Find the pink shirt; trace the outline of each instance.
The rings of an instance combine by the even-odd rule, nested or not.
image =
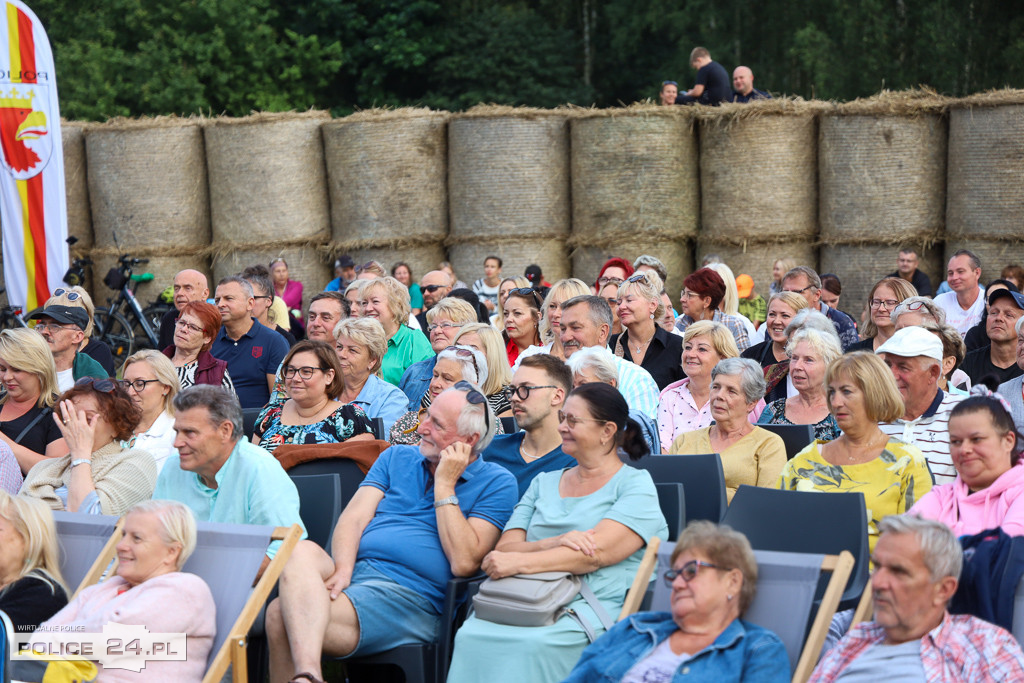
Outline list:
[[[303,286],[301,282],[289,279],[286,283],[283,292],[277,293],[275,288],[275,292],[285,303],[289,310],[297,310],[302,311]],[[281,324],[280,320],[277,324]]]
[[[936,486],[910,509],[910,513],[939,521],[950,527],[956,536],[973,535],[992,528],[1000,527],[1009,536],[1024,536],[1024,460],[1020,462],[999,477],[986,489],[970,493],[966,484],[957,476],[953,483]]]
[[[688,387],[691,378],[684,378],[665,387],[659,398],[658,420],[659,437],[663,447],[667,447],[682,433],[701,429],[710,425],[712,421],[709,402],[698,408]],[[761,398],[747,417],[752,424],[757,424],[758,419],[765,406],[765,402]]]

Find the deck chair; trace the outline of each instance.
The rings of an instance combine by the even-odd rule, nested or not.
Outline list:
[[[707,520],[717,523],[723,518],[727,505],[724,473],[719,454],[700,454],[698,455],[651,455],[630,463],[634,467],[647,470],[656,484],[676,482],[683,485],[685,493],[685,522],[696,520]]]
[[[265,603],[303,531],[296,523],[290,527],[279,527],[199,522],[196,548],[181,571],[198,575],[207,583],[216,602],[216,635],[202,683],[219,683],[231,666],[231,680],[235,683],[245,683],[249,677],[246,652],[248,631]],[[282,541],[279,549],[254,588],[238,577],[255,577],[272,541]],[[114,544],[110,544],[108,562],[114,558]]]
[[[299,475],[289,474],[298,492],[300,503],[300,515],[309,539],[329,551],[333,530],[343,508],[340,476],[336,473],[323,474]]]
[[[5,612],[0,611],[0,683],[10,683],[10,666],[11,652],[14,635],[13,625],[8,616]]]
[[[758,424],[758,426],[781,437],[784,443],[787,456],[787,460],[792,458],[811,443],[815,440],[814,430],[812,425],[767,424]]]
[[[72,598],[84,587],[98,582],[114,555],[114,549],[120,538],[123,521],[113,516],[55,511],[54,516],[60,554],[60,567],[61,573],[69,589],[73,591]]]

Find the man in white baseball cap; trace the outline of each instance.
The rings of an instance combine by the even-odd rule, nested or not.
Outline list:
[[[949,455],[948,432],[948,418],[953,406],[964,398],[941,390],[937,384],[942,371],[943,346],[938,337],[924,328],[914,326],[899,330],[876,350],[892,372],[905,405],[904,417],[891,423],[882,423],[878,426],[885,433],[917,446],[927,459],[936,484],[952,483],[957,475]]]

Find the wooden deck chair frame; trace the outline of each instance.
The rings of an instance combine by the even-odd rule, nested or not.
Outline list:
[[[117,521],[110,537],[93,563],[89,570],[75,590],[70,600],[72,600],[85,588],[99,582],[116,555],[116,545],[121,539],[124,523],[124,517],[120,517]]]
[[[281,545],[255,586],[203,678],[201,683],[218,683],[224,676],[230,665],[233,683],[248,683],[247,656],[247,634],[267,600],[295,546],[301,538],[303,531],[299,525],[295,524],[290,527],[275,527],[269,541],[282,541]],[[122,517],[100,556],[94,564],[79,590],[99,581],[105,568],[113,561],[124,521]]]

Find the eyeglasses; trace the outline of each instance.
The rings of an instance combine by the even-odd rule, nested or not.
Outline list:
[[[533,300],[539,309],[542,302],[541,298],[538,292],[531,288],[525,287],[523,288],[517,288],[509,291],[506,297],[514,295],[524,298],[529,298]]]
[[[79,330],[78,326],[70,325],[66,325],[55,323],[36,323],[35,328],[38,332],[61,330]]]
[[[117,385],[114,381],[108,378],[101,378],[83,377],[75,382],[74,386],[77,388],[91,387],[96,390],[103,393],[113,393]]]
[[[534,386],[522,384],[524,385],[508,385],[504,390],[507,398],[510,399],[514,396],[518,397],[521,400],[528,400],[531,391],[546,388],[559,388],[555,385],[538,385]]]
[[[457,357],[468,358],[471,360],[475,371],[479,378],[480,370],[476,362],[476,355],[468,348],[452,345],[451,345],[442,350],[442,353],[450,351],[455,353]]]
[[[786,292],[801,294],[809,289],[814,288],[813,283],[801,289],[785,289]]]
[[[370,261],[355,267],[356,272],[361,273],[366,270],[371,269],[374,265],[374,261]]]
[[[697,560],[691,560],[678,569],[674,569],[667,571],[663,574],[663,579],[666,585],[671,588],[674,582],[677,577],[682,577],[685,582],[691,582],[697,575],[700,568],[711,568],[729,571],[729,568]]]
[[[440,285],[432,284],[430,285],[426,285],[421,288],[429,293],[433,293],[440,289],[447,287],[444,285]]]
[[[472,384],[464,380],[460,380],[453,385],[455,389],[466,392],[466,397],[468,402],[475,405],[483,405],[484,409],[485,423],[486,432],[489,433],[491,428],[490,409],[487,403],[487,398],[479,391],[474,388]]]
[[[890,311],[894,309],[900,302],[892,299],[886,300],[876,299],[872,299],[868,302],[871,308],[884,308]]]
[[[587,421],[595,422],[603,424],[605,421],[594,418],[581,418],[565,413],[562,411],[558,411],[557,415],[559,423],[564,422],[571,428],[575,428],[578,424]]]
[[[621,278],[609,276],[604,276],[598,279],[598,283],[603,286],[609,284],[621,284],[624,280]]]
[[[646,279],[646,274],[642,272],[633,275],[625,281],[629,283],[635,283],[647,280]]]
[[[915,311],[921,309],[922,307],[926,307],[926,302],[920,300],[909,303],[903,304],[906,308],[907,311]]]
[[[175,320],[175,327],[183,327],[191,332],[200,333],[204,332],[203,328],[190,323],[179,318]]]
[[[256,299],[266,299],[271,300],[275,297],[268,295],[254,295],[253,298]]]
[[[62,288],[57,288],[59,289],[54,290],[53,295],[55,297],[66,295],[68,301],[76,301],[81,298],[80,294],[76,292],[66,290]]]
[[[447,330],[455,328],[459,328],[463,327],[465,323],[459,323],[445,322],[443,323],[432,324],[427,327],[428,332],[432,332],[439,328],[443,330]]]
[[[296,367],[287,364],[282,370],[282,376],[286,379],[292,379],[297,373],[301,379],[308,380],[312,378],[315,371],[325,371],[325,369],[321,367],[312,367],[310,366]]]
[[[678,84],[676,81],[668,80],[667,81],[663,81],[662,84],[663,87],[669,85],[677,86],[678,88]]]
[[[120,383],[123,388],[127,391],[129,387],[135,390],[136,393],[140,393],[145,390],[148,383],[161,381],[157,379],[142,380],[144,379],[138,379],[136,380],[121,380]]]

